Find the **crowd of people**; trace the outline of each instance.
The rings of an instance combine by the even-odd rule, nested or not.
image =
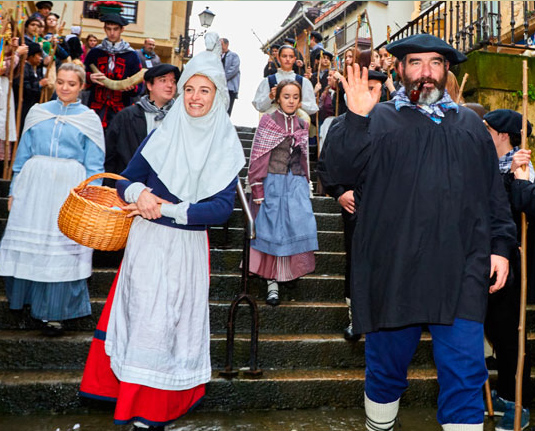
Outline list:
[[[249,272],[267,280],[266,304],[276,308],[281,302],[279,287],[314,271],[319,238],[311,201],[312,192],[330,196],[338,202],[343,220],[346,263],[344,296],[348,307],[347,341],[358,341],[366,333],[366,430],[394,430],[401,396],[407,387],[407,370],[423,330],[431,332],[439,383],[438,420],[445,431],[483,430],[484,405],[481,390],[488,376],[484,351],[484,335],[494,348],[499,378],[492,399],[495,412],[504,416],[495,428],[500,431],[513,430],[519,299],[519,213],[535,217],[535,179],[530,150],[519,150],[523,116],[507,108],[487,112],[478,104],[465,104],[450,66],[466,61],[466,56],[432,35],[418,34],[389,44],[379,50],[351,48],[339,56],[324,49],[320,32],[312,32],[306,56],[291,37],[269,48],[269,58],[252,103],[261,116],[252,144],[247,180],[251,212],[255,220],[256,238],[252,241]],[[0,122],[0,157],[14,172],[9,193],[9,218],[0,246],[0,267],[11,309],[19,310],[28,305],[48,337],[64,334],[64,321],[91,314],[87,281],[92,271],[92,251],[63,236],[56,224],[59,210],[70,189],[89,177],[105,171],[119,174],[125,179],[105,182],[126,202],[122,209],[134,217],[123,259],[95,332],[81,385],[81,395],[116,401],[115,423],[133,423],[134,430],[160,430],[193,408],[202,398],[211,375],[208,306],[209,270],[208,226],[224,224],[232,212],[238,176],[245,163],[243,150],[230,117],[240,86],[240,57],[229,49],[230,41],[213,33],[206,34],[206,48],[182,68],[162,62],[151,37],[137,51],[121,37],[128,23],[119,13],[100,16],[106,36],[101,42],[90,33],[82,43],[79,25],[64,37],[51,1],[37,2],[38,12],[26,19],[23,38],[12,38],[0,74],[0,106],[17,106],[18,86],[9,91],[7,77],[13,65],[16,75],[23,75],[22,120],[18,131],[13,117]],[[531,396],[529,348],[524,368],[522,430],[528,425]],[[317,159],[318,186],[313,191],[310,160]],[[10,144],[21,138],[15,155]]]

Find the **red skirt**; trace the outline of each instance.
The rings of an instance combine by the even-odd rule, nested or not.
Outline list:
[[[163,390],[126,382],[119,381],[111,369],[109,356],[106,355],[104,346],[109,318],[120,270],[119,268],[108,297],[92,341],[80,388],[80,396],[116,402],[116,407],[114,415],[114,422],[119,425],[127,424],[133,421],[139,421],[151,426],[163,426],[181,417],[197,405],[204,396],[205,392],[205,383],[190,389],[181,391]]]

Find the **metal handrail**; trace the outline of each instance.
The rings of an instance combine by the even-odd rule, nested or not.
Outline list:
[[[238,179],[237,192],[245,219],[244,242],[242,260],[242,272],[241,283],[242,291],[231,302],[227,324],[226,359],[225,370],[219,372],[220,376],[228,378],[232,378],[238,376],[238,371],[233,369],[234,338],[235,332],[235,322],[238,305],[242,302],[246,302],[249,306],[251,314],[251,336],[249,366],[249,370],[244,371],[244,375],[252,377],[260,377],[263,373],[257,366],[259,323],[258,307],[254,296],[248,293],[248,284],[250,253],[250,241],[256,237],[254,220],[249,207],[246,195],[240,181]]]

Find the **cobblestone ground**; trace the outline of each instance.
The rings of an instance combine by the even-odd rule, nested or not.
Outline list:
[[[204,413],[192,413],[184,417],[179,421],[168,427],[168,431],[364,431],[364,410],[319,410],[276,411],[258,412]],[[112,418],[110,414],[101,414],[89,415],[80,415],[32,416],[16,417],[0,416],[0,430],[5,431],[130,431],[130,426],[116,426],[112,424]],[[400,416],[401,430],[408,431],[441,431],[440,427],[436,421],[434,409],[406,409],[401,411]],[[487,420],[484,431],[494,431],[494,426],[492,420]]]

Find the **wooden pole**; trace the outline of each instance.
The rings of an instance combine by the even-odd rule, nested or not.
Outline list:
[[[521,431],[522,399],[522,389],[525,353],[526,315],[527,293],[527,222],[526,215],[523,211],[521,223],[521,286],[520,309],[519,325],[518,344],[518,358],[516,376],[515,399],[515,410],[514,431]],[[528,97],[528,61],[523,59],[523,93],[522,116],[521,149],[527,149],[527,119]],[[529,167],[524,166],[525,170]]]
[[[307,30],[304,30],[305,36],[305,73],[307,72],[309,67],[310,67],[310,42],[309,35]]]
[[[493,408],[491,391],[490,387],[489,380],[487,379],[484,386],[485,388],[485,394],[487,409],[488,413],[488,417],[494,417],[494,412]]]
[[[10,112],[10,105],[12,90],[14,69],[15,57],[15,50],[12,50],[11,57],[9,77],[8,94],[7,92],[6,111],[5,134],[4,161],[3,172],[2,179],[8,179],[8,172],[9,164],[8,159],[10,152],[9,128]]]
[[[353,64],[356,64],[358,56],[357,58],[357,56],[359,52],[358,47],[359,29],[360,31],[361,22],[362,18],[360,14],[357,19],[356,33],[355,40],[353,58]]]
[[[462,96],[469,74],[465,72],[459,91],[458,99],[457,97],[456,103],[459,104],[462,97]]]
[[[19,89],[17,109],[16,120],[16,125],[17,135],[16,140],[14,144],[9,165],[9,169],[7,175],[7,179],[11,179],[13,167],[20,137],[21,132],[22,134],[21,126],[23,98],[24,74],[25,63],[26,59],[26,53],[20,58],[19,67],[20,71],[19,82]]]
[[[372,30],[368,15],[367,10],[364,11],[365,15],[365,18],[366,22],[370,35],[370,48],[372,52],[374,48],[373,40],[373,37]],[[373,59],[373,54],[372,57]]]

